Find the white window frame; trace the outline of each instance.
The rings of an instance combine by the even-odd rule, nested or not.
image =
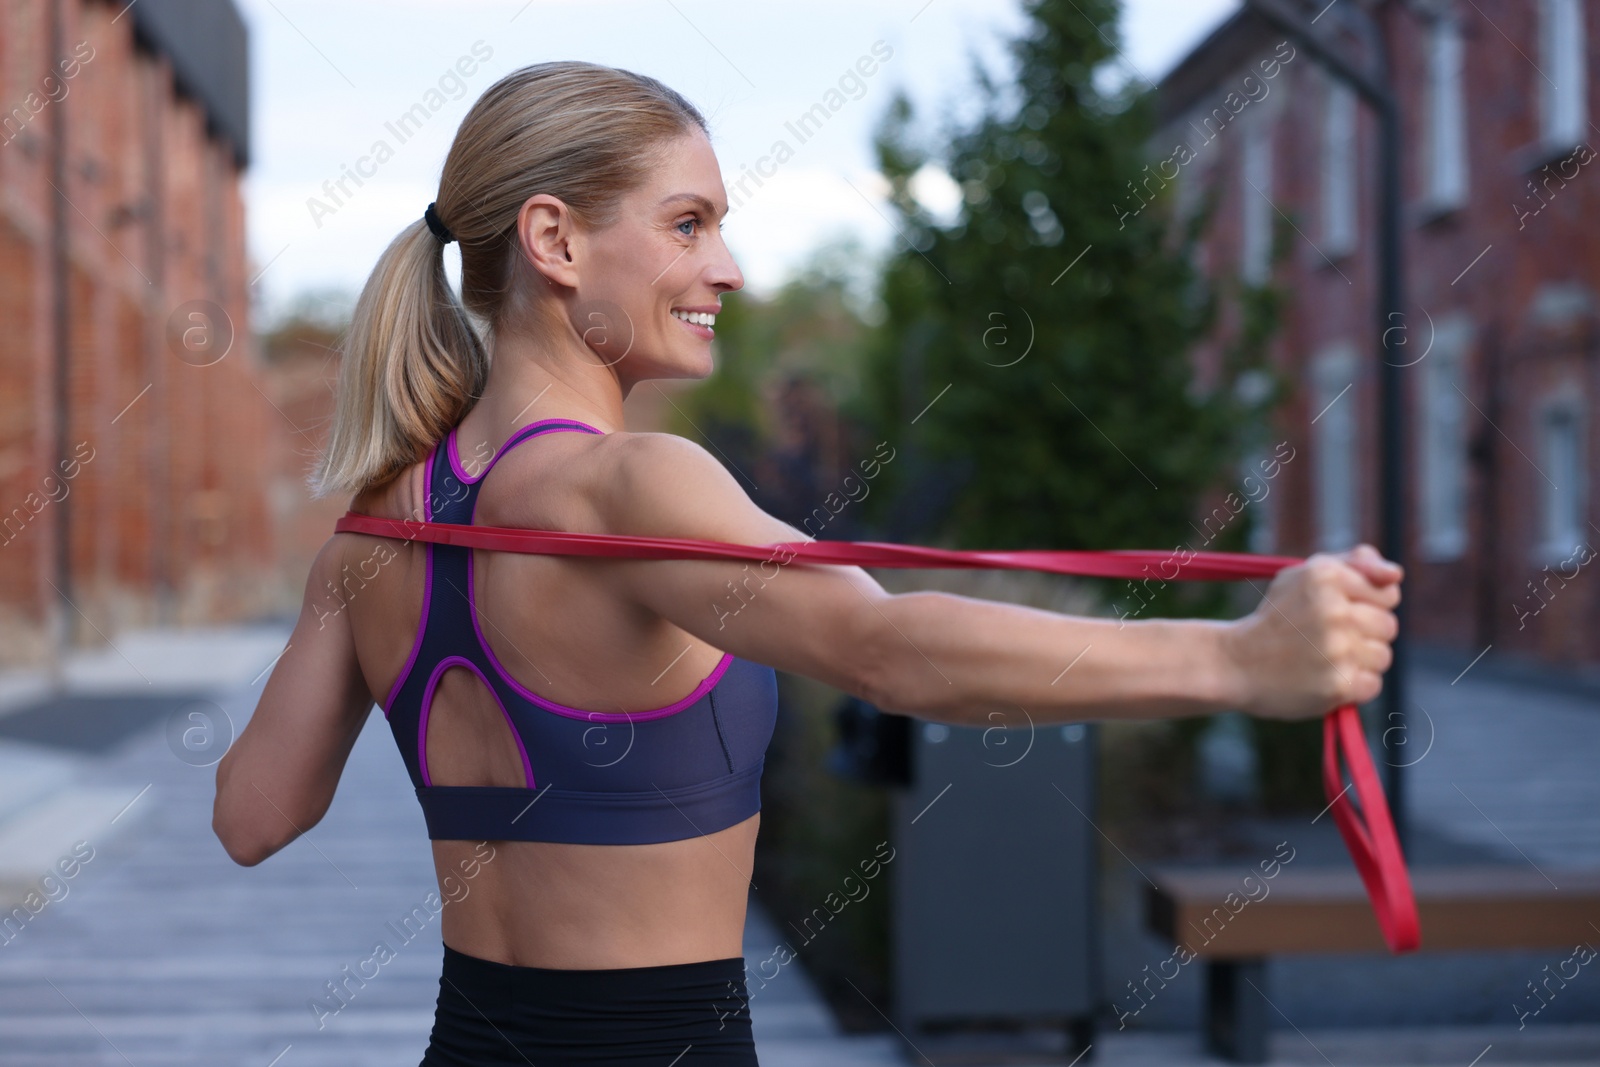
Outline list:
[[[1323,105],[1320,185],[1322,252],[1329,257],[1346,255],[1354,250],[1356,242],[1358,195],[1357,97],[1353,89],[1341,80],[1329,77],[1326,82]]]
[[[1540,140],[1544,148],[1553,152],[1573,148],[1584,141],[1588,124],[1586,54],[1582,0],[1539,0],[1539,64],[1534,76],[1537,80],[1540,103]]]
[[[1436,326],[1432,345],[1420,363],[1422,381],[1420,450],[1419,511],[1422,554],[1429,560],[1442,561],[1462,557],[1468,545],[1468,487],[1470,470],[1466,426],[1467,403],[1465,369],[1473,332],[1470,319],[1463,314],[1443,319]]]
[[[1271,198],[1273,194],[1272,133],[1271,126],[1255,121],[1246,127],[1240,168],[1241,228],[1240,276],[1247,284],[1260,286],[1270,279],[1274,208]]]
[[[1459,21],[1448,13],[1436,19],[1429,30],[1427,42],[1427,74],[1428,94],[1426,173],[1426,202],[1434,210],[1447,210],[1464,206],[1469,193],[1469,169],[1467,145],[1466,87],[1464,77],[1464,40]]]
[[[1312,361],[1312,396],[1311,426],[1314,472],[1314,505],[1317,547],[1321,551],[1338,551],[1355,545],[1361,524],[1360,514],[1358,424],[1356,405],[1356,350],[1352,344],[1344,340],[1328,346]]]
[[[1539,480],[1539,539],[1534,552],[1539,563],[1549,563],[1566,559],[1585,540],[1584,528],[1587,523],[1587,430],[1582,399],[1576,388],[1568,388],[1547,399],[1537,410],[1538,455],[1541,473]]]

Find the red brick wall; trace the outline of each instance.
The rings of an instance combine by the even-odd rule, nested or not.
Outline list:
[[[56,603],[55,523],[64,515],[69,529],[71,622],[75,640],[93,644],[129,625],[234,620],[284,605],[267,496],[277,435],[285,432],[267,397],[267,376],[251,333],[241,178],[230,147],[207,137],[199,104],[176,93],[169,63],[133,47],[131,19],[117,19],[121,5],[74,0],[63,4],[67,52],[86,41],[94,55],[67,80],[67,96],[44,106],[0,152],[0,385],[0,514],[22,505],[56,468],[51,213],[52,109],[66,118],[69,331],[68,450],[91,456],[68,485],[65,507],[51,502],[0,550],[0,661],[37,661],[44,649],[44,628]],[[0,16],[0,109],[20,106],[54,66],[48,47],[47,0],[16,0]],[[234,339],[225,357],[203,367],[181,359],[182,305],[209,300]]]
[[[1426,24],[1409,5],[1385,4],[1380,11],[1405,126],[1405,244],[1410,354],[1425,348],[1433,322],[1457,312],[1471,317],[1474,338],[1463,363],[1464,390],[1481,412],[1465,408],[1466,433],[1493,451],[1493,465],[1473,461],[1468,468],[1468,547],[1459,559],[1429,562],[1419,552],[1418,394],[1422,364],[1406,368],[1411,530],[1407,607],[1415,635],[1476,652],[1492,641],[1496,650],[1567,662],[1600,660],[1600,578],[1586,567],[1519,627],[1518,603],[1534,605],[1527,583],[1544,577],[1535,549],[1541,481],[1534,420],[1537,403],[1561,382],[1577,386],[1590,410],[1595,391],[1597,320],[1593,306],[1565,323],[1541,323],[1535,311],[1539,294],[1553,285],[1580,284],[1592,297],[1600,283],[1600,248],[1592,221],[1600,215],[1600,159],[1590,164],[1520,230],[1513,204],[1531,202],[1526,184],[1546,159],[1532,160],[1539,104],[1537,5],[1516,0],[1479,0],[1455,6],[1464,30],[1469,199],[1465,208],[1434,218],[1422,211]],[[1214,186],[1221,197],[1199,263],[1219,277],[1239,264],[1242,196],[1256,196],[1239,178],[1245,118],[1270,118],[1274,203],[1293,223],[1275,278],[1291,295],[1273,360],[1297,386],[1273,440],[1289,439],[1301,458],[1286,467],[1276,486],[1278,551],[1300,554],[1315,549],[1310,358],[1331,341],[1353,341],[1362,368],[1345,402],[1354,402],[1359,437],[1360,538],[1377,542],[1378,339],[1375,244],[1375,123],[1363,107],[1358,118],[1359,208],[1355,249],[1330,265],[1318,250],[1323,92],[1311,59],[1302,49],[1271,84],[1269,97],[1247,106],[1216,140],[1210,168],[1197,160],[1179,180]],[[1585,3],[1591,122],[1600,119],[1600,2]],[[1214,374],[1219,348],[1236,324],[1224,315],[1215,340],[1194,354],[1201,372]],[[1243,66],[1202,99],[1207,110],[1249,72]],[[1187,130],[1180,119],[1157,140],[1162,159]],[[1584,443],[1591,487],[1597,459],[1592,424]]]

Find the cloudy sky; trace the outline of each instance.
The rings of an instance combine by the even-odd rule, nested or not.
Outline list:
[[[454,131],[473,100],[496,79],[525,64],[564,58],[588,59],[653,75],[686,95],[707,115],[725,180],[733,181],[786,131],[784,125],[816,103],[862,55],[891,53],[859,92],[769,180],[729,216],[724,232],[752,291],[770,291],[813,248],[839,235],[855,235],[872,251],[894,240],[872,166],[869,137],[895,87],[907,88],[927,128],[971,112],[971,56],[999,75],[1010,68],[1003,44],[1021,25],[1016,0],[809,0],[804,4],[734,5],[693,0],[240,0],[252,48],[253,161],[245,182],[257,310],[268,321],[304,293],[335,305],[351,301],[383,247],[434,198],[439,172]],[[1237,0],[1126,0],[1123,71],[1154,80],[1237,6]],[[324,191],[381,138],[396,149],[349,197]],[[442,84],[446,101],[417,134],[402,143],[384,126]],[[450,80],[461,57],[471,57],[474,75]]]

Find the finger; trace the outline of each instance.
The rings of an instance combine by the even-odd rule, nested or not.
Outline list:
[[[1376,585],[1392,584],[1399,581],[1403,576],[1403,570],[1398,564],[1386,559],[1370,544],[1364,542],[1339,555],[1342,560],[1360,572]]]
[[[1350,606],[1351,616],[1357,631],[1363,638],[1373,641],[1389,643],[1393,641],[1398,633],[1398,619],[1392,611],[1370,603],[1358,602]]]
[[[1339,569],[1337,586],[1350,600],[1374,604],[1391,609],[1399,603],[1401,594],[1399,583],[1375,583],[1370,580],[1367,574],[1353,566],[1344,566]]]
[[[1393,646],[1384,641],[1362,640],[1352,648],[1352,657],[1355,669],[1359,672],[1382,674],[1393,665]]]

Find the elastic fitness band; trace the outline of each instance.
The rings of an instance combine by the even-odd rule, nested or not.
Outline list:
[[[961,551],[873,542],[790,542],[756,546],[706,540],[575,533],[381,518],[349,511],[336,522],[335,531],[519,553],[622,558],[732,560],[786,563],[794,561],[886,568],[1007,569],[1107,578],[1147,579],[1146,567],[1174,565],[1177,572],[1160,580],[1209,581],[1269,577],[1304,560],[1295,557],[1184,550],[1181,563],[1176,552],[1140,550],[1088,551]],[[1367,745],[1363,726],[1355,704],[1344,704],[1324,718],[1323,780],[1330,811],[1365,886],[1379,927],[1392,954],[1414,951],[1420,946],[1420,927],[1413,891],[1387,802]],[[1353,790],[1360,804],[1359,810],[1348,795]],[[1347,771],[1352,784],[1341,785]]]

